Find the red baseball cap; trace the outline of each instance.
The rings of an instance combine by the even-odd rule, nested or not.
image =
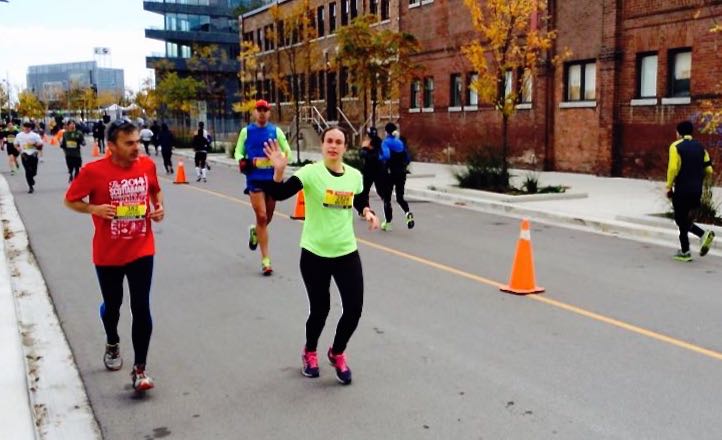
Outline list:
[[[269,103],[265,100],[258,100],[257,102],[256,100],[255,107],[257,109],[266,109],[266,110],[270,109],[270,107]]]

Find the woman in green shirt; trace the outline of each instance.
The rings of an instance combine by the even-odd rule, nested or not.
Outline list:
[[[282,153],[276,140],[269,140],[263,149],[274,166],[274,182],[265,189],[274,199],[285,200],[303,189],[305,198],[305,219],[301,239],[301,254],[300,269],[307,292],[310,310],[306,325],[306,343],[302,356],[302,375],[309,377],[319,377],[317,344],[330,309],[330,282],[332,277],[338,288],[342,303],[343,313],[338,323],[334,341],[327,353],[330,362],[335,367],[337,379],[343,384],[351,384],[351,371],[347,364],[345,350],[348,342],[356,328],[361,315],[363,303],[363,274],[353,227],[354,208],[363,215],[372,230],[379,228],[379,220],[368,205],[368,195],[363,195],[363,179],[359,171],[343,163],[343,155],[346,149],[346,135],[340,128],[328,128],[321,134],[323,161],[304,166],[284,183],[283,176],[288,160]]]

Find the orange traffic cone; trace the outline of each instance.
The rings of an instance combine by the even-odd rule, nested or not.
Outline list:
[[[290,218],[296,220],[305,220],[305,198],[303,190],[302,190],[297,193],[296,203],[294,211]]]
[[[528,219],[523,219],[521,223],[521,230],[519,239],[517,245],[510,278],[508,285],[501,287],[501,291],[522,295],[543,292],[545,289],[536,285],[530,231],[530,227]]]
[[[184,161],[180,160],[178,161],[176,177],[173,183],[176,184],[188,184],[189,182],[187,181],[183,162]]]
[[[99,146],[97,142],[96,141],[93,145],[91,152],[91,156],[94,157],[100,157],[100,153]]]

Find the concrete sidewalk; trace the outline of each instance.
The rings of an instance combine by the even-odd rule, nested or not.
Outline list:
[[[481,191],[458,188],[455,173],[463,171],[464,166],[421,162],[412,162],[406,185],[406,193],[409,199],[417,199],[521,218],[528,218],[533,222],[542,222],[618,236],[625,238],[651,242],[672,248],[678,248],[678,231],[673,221],[659,215],[671,211],[671,203],[666,199],[664,182],[638,179],[601,177],[584,174],[553,172],[533,172],[526,170],[511,170],[513,184],[518,187],[530,173],[539,178],[539,186],[560,185],[570,187],[565,194],[543,194],[531,196],[507,196]],[[238,168],[236,161],[222,154],[209,155],[209,163]],[[719,238],[714,244],[710,254],[722,256],[722,228],[716,226],[704,227],[713,229]],[[322,154],[314,151],[301,151],[301,160],[319,160]],[[175,155],[192,159],[193,152],[184,150],[176,150]],[[722,201],[722,187],[714,189],[716,200]],[[693,250],[696,242],[691,238]],[[187,169],[192,172],[192,165]]]

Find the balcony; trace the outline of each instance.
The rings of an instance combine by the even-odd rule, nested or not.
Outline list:
[[[172,66],[172,70],[179,71],[189,71],[188,63],[188,59],[184,58],[171,58],[165,57],[159,54],[154,54],[151,56],[146,56],[146,67],[152,69],[153,69],[155,64],[162,61],[167,63],[170,62]],[[235,73],[240,71],[240,62],[237,60],[229,60],[224,63],[213,67],[211,72],[230,73]]]
[[[196,43],[219,44],[239,44],[239,35],[232,33],[193,31],[169,31],[161,29],[152,29],[145,29],[145,37],[165,41],[169,41],[181,43]]]
[[[232,11],[230,8],[219,6],[208,6],[184,4],[172,3],[165,3],[161,0],[157,1],[143,1],[143,9],[147,11],[162,14],[167,12],[174,13],[192,14],[199,15],[205,15],[234,18],[232,15]]]

